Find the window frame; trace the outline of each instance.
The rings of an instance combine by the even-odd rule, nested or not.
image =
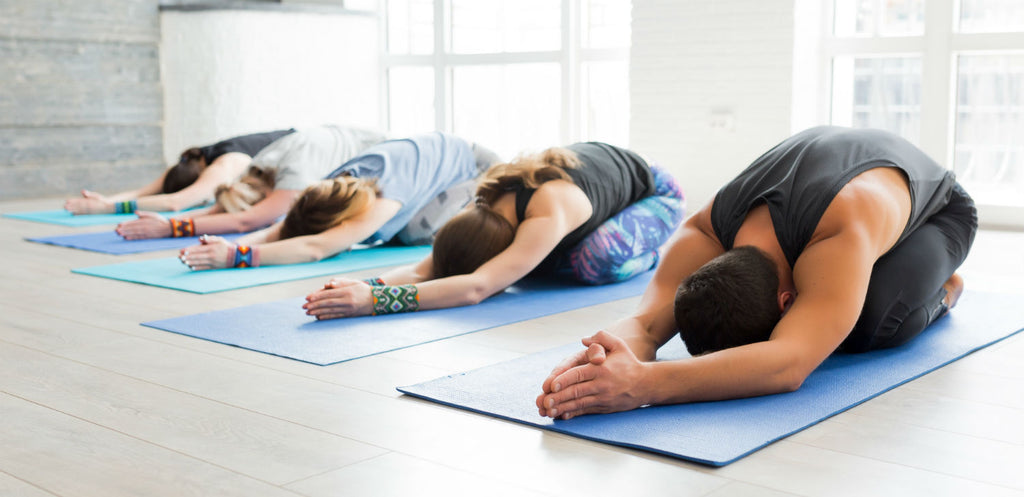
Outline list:
[[[964,55],[1012,53],[1024,52],[1024,33],[959,33],[957,24],[960,14],[958,0],[926,0],[925,6],[923,35],[879,37],[855,37],[837,38],[834,33],[835,0],[825,2],[821,12],[821,32],[819,58],[818,122],[831,122],[833,83],[833,58],[844,56],[896,56],[919,53],[922,61],[920,148],[946,167],[953,168],[957,110],[957,56]],[[1024,207],[988,204],[976,198],[980,221],[985,227],[1024,229]]]
[[[630,48],[586,48],[582,46],[581,25],[581,0],[561,0],[561,46],[558,50],[523,52],[498,52],[474,54],[460,54],[452,52],[449,33],[451,28],[451,0],[433,0],[433,54],[391,54],[388,46],[387,1],[381,0],[379,9],[381,13],[380,40],[381,60],[379,76],[382,88],[381,121],[390,129],[390,99],[388,73],[391,68],[406,66],[432,67],[434,71],[434,126],[437,131],[453,132],[454,101],[452,91],[452,76],[454,67],[478,65],[508,65],[538,63],[558,63],[561,71],[560,144],[570,143],[584,139],[582,106],[586,96],[582,94],[581,76],[584,63],[607,61],[629,61]]]

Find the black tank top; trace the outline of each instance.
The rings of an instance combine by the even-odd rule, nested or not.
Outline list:
[[[823,126],[806,130],[782,142],[760,157],[717,193],[711,210],[711,222],[716,235],[726,250],[731,249],[738,231],[749,211],[762,203],[768,206],[778,241],[791,267],[808,243],[821,217],[837,193],[854,177],[867,170],[878,167],[894,167],[904,172],[908,177],[912,210],[907,224],[897,244],[946,205],[955,182],[954,174],[941,166],[908,141],[886,131]]]
[[[636,201],[654,194],[654,180],[648,164],[635,152],[599,142],[584,142],[565,147],[575,153],[582,163],[580,167],[565,170],[574,183],[583,191],[591,203],[593,211],[591,217],[582,225],[564,237],[555,249],[537,269],[542,270],[550,269],[564,253],[573,247],[605,221]],[[525,217],[526,208],[536,189],[523,188],[516,193],[516,213],[521,223]]]
[[[233,152],[239,152],[253,157],[261,150],[277,139],[289,134],[295,132],[295,129],[289,129],[269,132],[251,134],[230,138],[208,146],[200,147],[200,151],[205,159],[208,166],[210,164],[222,155]]]

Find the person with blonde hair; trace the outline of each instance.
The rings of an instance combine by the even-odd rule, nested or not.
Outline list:
[[[285,214],[299,193],[308,186],[325,177],[338,166],[368,147],[385,139],[384,133],[373,130],[335,125],[325,125],[303,129],[280,138],[264,148],[252,160],[246,174],[234,182],[226,182],[217,187],[215,194],[216,204],[205,212],[168,219],[154,212],[143,211],[138,213],[138,218],[117,225],[116,232],[128,240],[140,239],[192,236],[202,233],[213,234],[249,232],[268,226]]]
[[[159,177],[143,187],[106,196],[89,190],[82,190],[80,197],[68,199],[64,206],[65,210],[77,215],[86,214],[131,213],[138,211],[179,211],[201,205],[213,199],[217,186],[232,181],[244,174],[253,157],[276,140],[292,133],[294,128],[246,135],[229,138],[208,146],[188,148],[180,155],[178,163],[162,172]]]
[[[604,143],[591,142],[550,149],[490,168],[479,183],[476,200],[438,231],[431,255],[414,265],[398,268],[372,280],[334,279],[308,296],[303,308],[317,320],[472,305],[500,292],[522,278],[532,274],[569,277],[587,284],[603,284],[629,279],[657,265],[659,249],[682,219],[686,208],[682,192],[673,176],[634,152]]]
[[[358,243],[371,245],[393,241],[408,245],[430,244],[435,231],[472,198],[472,187],[474,179],[498,159],[492,151],[454,136],[438,132],[381,142],[342,165],[325,179],[306,188],[297,198],[284,219],[261,231],[244,236],[234,244],[219,237],[201,236],[200,244],[181,250],[179,259],[190,268],[196,270],[311,262],[335,255]]]

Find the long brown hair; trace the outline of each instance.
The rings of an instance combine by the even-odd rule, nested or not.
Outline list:
[[[280,231],[280,239],[284,239],[319,233],[339,225],[346,220],[363,213],[372,207],[378,193],[375,181],[361,179],[349,176],[341,176],[336,178],[323,180],[309,187],[298,197],[286,216]]]
[[[206,166],[206,160],[200,149],[195,146],[184,151],[181,155],[177,164],[172,167],[166,172],[162,186],[162,192],[166,194],[179,191],[193,184]]]
[[[475,202],[446,223],[435,235],[433,247],[433,279],[471,273],[509,247],[513,242],[516,230],[508,220],[492,209],[491,205],[505,193],[523,188],[536,188],[545,182],[559,179],[572,181],[565,169],[578,167],[582,163],[570,149],[554,147],[537,154],[518,157],[514,161],[493,166],[486,172],[477,187],[477,198]]]
[[[241,212],[249,209],[254,205],[264,199],[268,194],[274,190],[276,182],[276,175],[273,169],[251,165],[245,174],[235,182],[219,185],[216,190],[215,195],[216,203],[226,212],[230,213]]]
[[[485,172],[477,187],[477,194],[486,204],[491,205],[504,193],[521,188],[536,188],[545,182],[558,179],[572,181],[565,170],[578,167],[582,164],[575,153],[570,150],[559,147],[553,147],[536,154],[521,156],[511,162],[494,165]]]

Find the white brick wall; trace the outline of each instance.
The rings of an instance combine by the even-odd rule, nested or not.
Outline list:
[[[164,89],[164,154],[168,163],[176,160],[181,151],[189,146],[209,144],[226,137],[281,128],[333,124],[380,127],[377,20],[372,17],[356,15],[250,11],[209,11],[187,12],[166,11],[161,14],[161,66]]]
[[[794,0],[633,0],[631,68],[631,147],[660,162],[680,180],[688,199],[688,214],[694,212],[711,199],[720,187],[771,146],[791,134],[793,87]]]

